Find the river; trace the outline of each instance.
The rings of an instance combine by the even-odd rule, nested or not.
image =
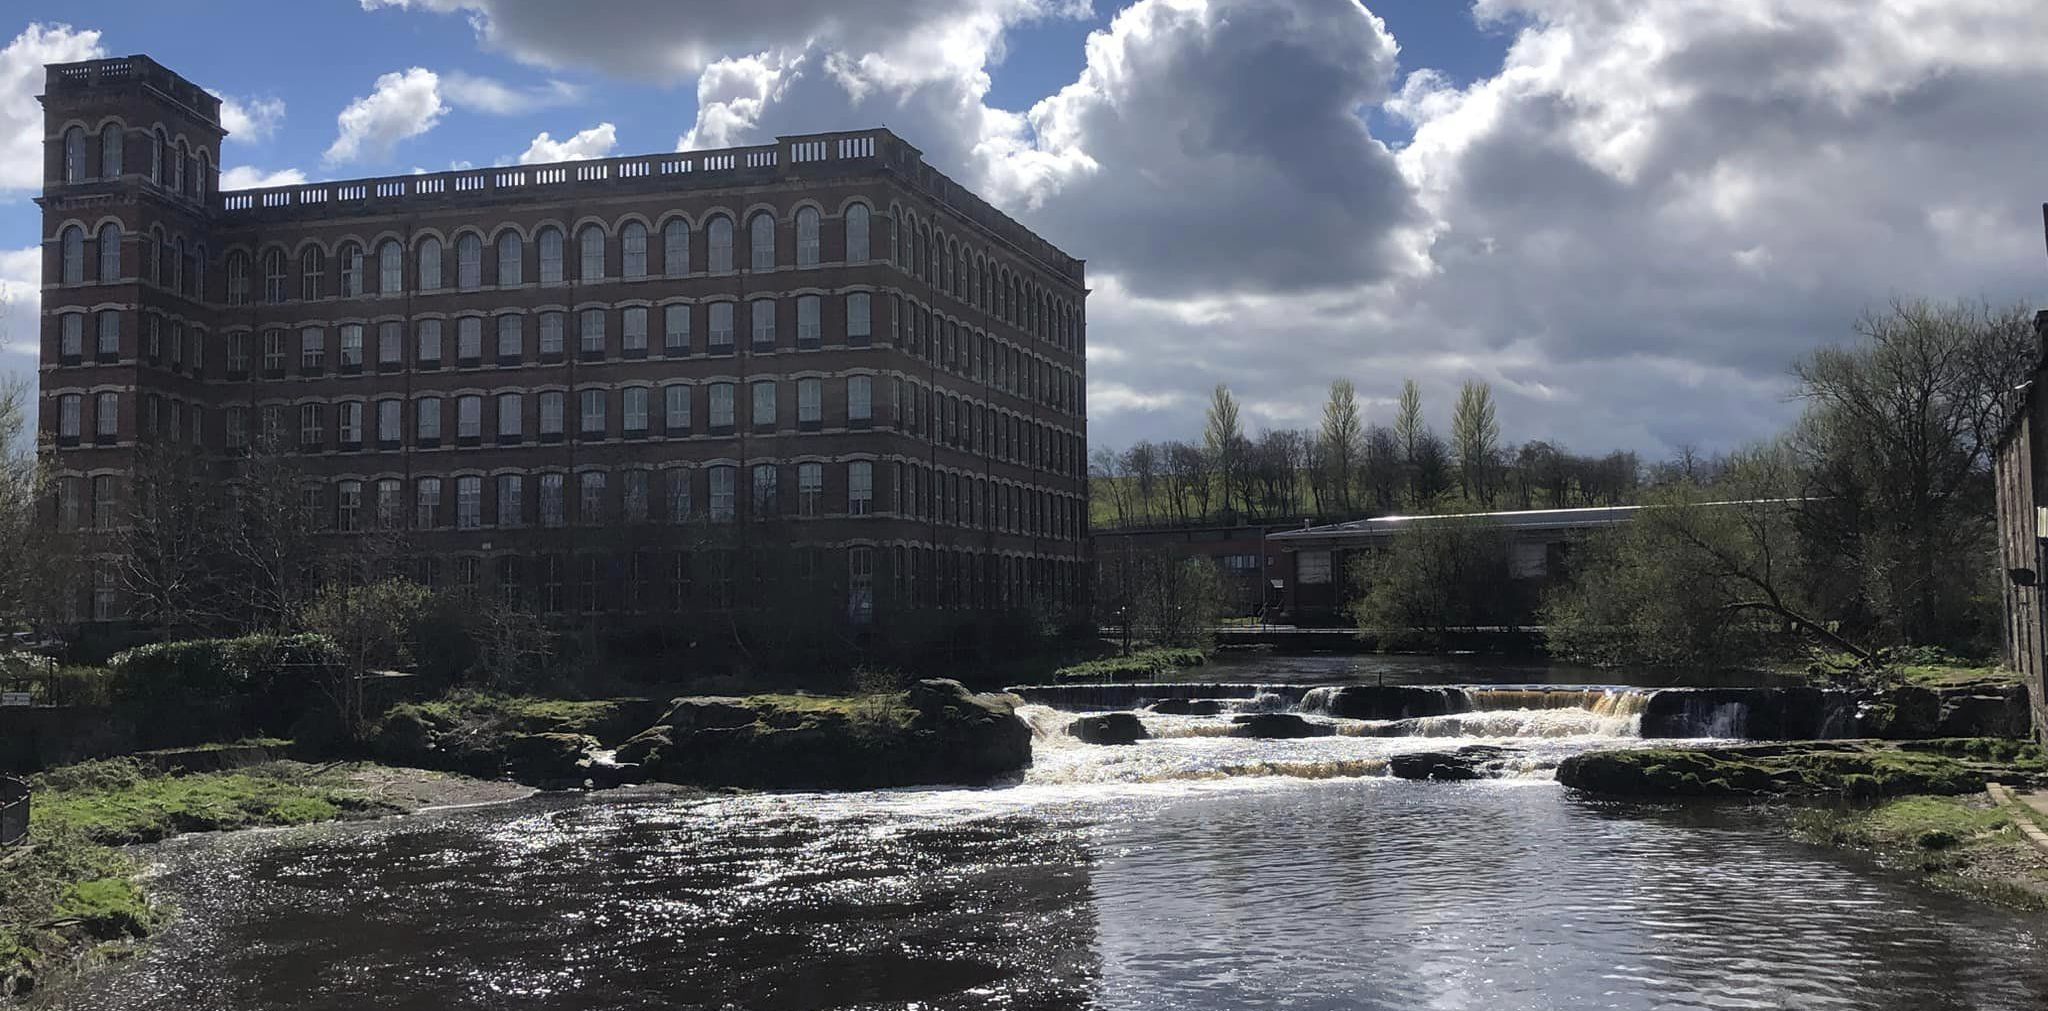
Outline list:
[[[1698,1008],[2037,1009],[2048,1005],[2048,921],[1944,896],[1847,854],[1792,842],[1763,811],[1738,805],[1644,805],[1595,801],[1558,787],[1548,772],[1559,757],[1588,748],[1637,746],[1626,693],[1590,693],[1584,706],[1493,710],[1441,718],[1426,735],[1379,737],[1362,725],[1330,737],[1265,742],[1217,736],[1229,717],[1143,716],[1155,739],[1122,749],[1081,745],[1058,732],[1071,715],[1034,704],[1035,765],[1021,784],[999,789],[689,796],[651,792],[545,796],[518,803],[372,822],[178,839],[151,850],[157,883],[183,912],[138,959],[45,997],[43,1007],[86,1009],[822,1009],[1349,1009]],[[1484,741],[1516,748],[1493,780],[1415,783],[1383,774],[1390,755]]]

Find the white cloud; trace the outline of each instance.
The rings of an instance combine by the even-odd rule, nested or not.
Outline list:
[[[297,185],[307,182],[307,176],[300,170],[291,168],[269,171],[249,166],[237,166],[221,172],[220,188],[225,191]]]
[[[516,161],[520,164],[528,164],[575,160],[595,159],[609,157],[616,146],[616,133],[614,124],[605,122],[557,142],[545,131],[536,136],[528,148]]]
[[[414,67],[402,72],[387,73],[378,78],[373,94],[352,101],[337,117],[339,135],[323,156],[329,165],[360,161],[381,161],[389,158],[400,141],[423,134],[436,125],[446,109],[439,93],[439,77],[429,69]]]
[[[43,183],[45,126],[43,109],[35,97],[43,92],[46,63],[65,63],[104,57],[99,31],[78,30],[64,24],[31,23],[0,52],[0,189],[39,189]]]
[[[550,80],[540,85],[516,87],[491,78],[456,72],[441,75],[440,92],[446,102],[455,107],[496,115],[520,115],[538,110],[577,103],[584,98],[585,88],[559,80]]]
[[[0,251],[0,353],[37,358],[40,354],[39,299],[43,252],[39,245],[21,249]]]
[[[210,92],[221,99],[220,117],[222,126],[229,132],[228,143],[256,143],[270,139],[284,120],[286,109],[285,103],[279,98],[239,99],[214,91]]]

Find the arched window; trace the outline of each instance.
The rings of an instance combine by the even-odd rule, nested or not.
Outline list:
[[[758,271],[772,270],[775,265],[775,221],[773,215],[764,211],[755,214],[749,222],[750,260],[751,269]]]
[[[397,294],[403,290],[403,273],[402,248],[396,239],[387,239],[379,246],[379,294]]]
[[[846,239],[845,259],[849,262],[860,262],[870,258],[870,211],[866,204],[855,203],[848,207],[844,216]]]
[[[176,143],[175,158],[171,165],[171,173],[170,188],[175,191],[184,192],[186,165],[188,155],[185,142],[181,139]]]
[[[689,226],[687,221],[681,218],[673,218],[663,225],[664,250],[663,255],[664,274],[669,277],[678,277],[686,275],[689,269]]]
[[[173,244],[170,238],[159,232],[157,238],[159,261],[157,282],[163,286],[175,288],[178,282],[178,265]]]
[[[363,293],[364,254],[360,246],[352,241],[343,243],[337,253],[340,264],[340,296],[347,298],[360,297]]]
[[[523,240],[517,232],[508,229],[500,234],[496,242],[497,256],[497,281],[500,286],[518,285],[523,283]]]
[[[540,264],[540,282],[544,284],[561,283],[564,279],[564,243],[562,231],[553,227],[548,227],[541,230],[538,237]]]
[[[162,130],[158,128],[152,132],[150,148],[150,178],[152,183],[161,186],[165,180],[166,139]]]
[[[466,233],[457,238],[458,266],[457,287],[465,290],[481,287],[481,266],[482,246],[481,239],[476,233]]]
[[[84,280],[84,230],[76,224],[65,228],[60,234],[61,264],[61,284],[81,284]]]
[[[65,131],[63,138],[62,180],[67,183],[76,183],[84,181],[87,177],[86,133],[81,127],[73,126]]]
[[[115,124],[108,124],[102,128],[100,136],[101,156],[100,174],[103,178],[112,179],[122,175],[124,132],[120,126]]]
[[[198,155],[194,184],[194,190],[195,196],[202,200],[206,197],[209,187],[209,180],[211,176],[212,166],[209,154],[202,152]]]
[[[308,246],[301,255],[301,299],[310,301],[324,297],[325,254],[323,250],[317,246]]]
[[[578,236],[579,244],[579,279],[586,281],[602,279],[604,277],[605,237],[603,230],[594,223],[581,229]]]
[[[287,282],[286,257],[282,249],[272,248],[263,254],[264,294],[264,302],[279,303],[287,300],[286,286]]]
[[[626,223],[621,232],[622,252],[622,277],[635,279],[645,277],[647,273],[647,240],[648,236],[646,226],[636,221]]]
[[[202,299],[206,298],[208,293],[205,282],[206,262],[206,249],[203,244],[195,246],[192,269],[190,275],[190,292]]]
[[[807,206],[798,210],[795,218],[797,249],[797,266],[815,266],[820,260],[820,214],[815,208]]]
[[[121,230],[117,224],[107,223],[99,230],[97,243],[98,261],[98,280],[105,282],[117,281],[121,274]]]
[[[416,251],[418,280],[417,289],[421,291],[432,291],[440,289],[443,283],[442,254],[442,243],[437,237],[427,236],[420,241]]]
[[[229,305],[244,305],[249,301],[249,261],[246,253],[238,251],[228,254],[225,273],[227,278],[226,300]],[[145,254],[144,263],[150,259]]]
[[[707,225],[707,270],[714,273],[733,271],[733,225],[730,219],[721,215],[711,219]]]

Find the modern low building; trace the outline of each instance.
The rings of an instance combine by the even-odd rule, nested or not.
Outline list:
[[[853,621],[869,619],[879,602],[922,608],[1066,607],[1079,599],[1086,575],[1085,266],[934,170],[905,140],[881,129],[786,137],[762,146],[219,191],[219,100],[143,55],[47,67],[40,433],[58,484],[57,521],[85,529],[117,526],[139,450],[155,443],[191,446],[224,460],[281,447],[305,474],[302,505],[337,540],[381,527],[404,530],[423,579],[514,596],[547,613],[684,608],[690,585],[723,584],[745,560],[671,533],[686,526],[762,531],[823,558]],[[121,617],[127,606],[115,581],[103,577],[89,605],[96,618]]]
[[[2019,674],[2028,691],[2036,737],[2048,745],[2048,608],[2044,608],[2042,581],[2048,577],[2048,559],[2042,547],[2048,540],[2048,397],[2042,396],[2048,376],[2048,310],[2036,315],[2035,328],[2044,354],[2030,382],[2023,388],[2019,406],[1997,444],[1993,464],[2000,564],[2005,571],[2003,586],[2004,619],[2002,631],[2005,664]],[[2048,205],[2044,205],[2044,219],[2048,219]]]

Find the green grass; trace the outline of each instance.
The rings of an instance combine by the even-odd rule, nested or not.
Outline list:
[[[1118,656],[1089,661],[1058,669],[1053,674],[1054,681],[1113,681],[1148,680],[1177,669],[1200,666],[1207,662],[1207,655],[1199,649],[1185,648],[1155,648],[1138,651],[1129,656]]]
[[[108,846],[155,841],[184,832],[295,825],[387,811],[387,807],[317,777],[299,777],[264,768],[174,776],[161,774],[133,760],[122,759],[88,763],[52,771],[36,778],[31,823],[31,836],[76,834],[89,842]]]
[[[2027,743],[1985,739],[1958,739],[1894,744],[1871,742],[1820,742],[1704,748],[1649,748],[1591,752],[1569,758],[1559,767],[1560,782],[1597,793],[1637,796],[1707,796],[1828,795],[1855,798],[1891,797],[1910,794],[1953,795],[1981,792],[1988,780],[2024,783],[2048,780],[2048,764],[2037,749]]]
[[[1930,885],[2030,910],[2048,908],[2048,861],[2024,839],[2009,814],[1980,793],[1966,796],[1906,796],[1868,807],[1811,808],[1795,811],[1790,822],[1795,833],[1809,841],[1869,851],[1886,866],[1919,872]]]
[[[411,704],[416,708],[434,718],[450,723],[493,723],[509,725],[511,729],[528,733],[580,733],[603,736],[596,731],[616,719],[623,704],[616,700],[584,701],[460,692],[436,700]]]
[[[918,713],[907,704],[905,695],[899,692],[836,696],[823,696],[792,694],[765,694],[746,697],[741,704],[763,711],[763,720],[772,725],[785,725],[817,719],[829,720],[842,718],[854,725],[890,732],[907,730]]]

